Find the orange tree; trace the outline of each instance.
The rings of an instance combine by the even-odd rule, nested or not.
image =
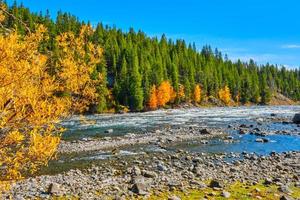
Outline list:
[[[176,95],[176,94],[173,88],[169,82],[170,81],[163,81],[160,85],[157,90],[157,102],[158,106],[164,106],[171,101],[175,99]]]

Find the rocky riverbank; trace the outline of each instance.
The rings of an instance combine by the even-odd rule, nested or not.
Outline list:
[[[278,188],[277,197],[284,196],[286,197],[298,195],[297,193],[293,194],[292,188],[300,188],[300,152],[289,152],[281,154],[272,153],[269,157],[259,157],[254,154],[234,154],[212,155],[200,153],[189,153],[180,151],[174,154],[167,153],[157,153],[133,156],[124,158],[120,157],[103,162],[103,164],[84,170],[71,170],[65,173],[52,176],[41,176],[20,181],[14,184],[11,189],[10,194],[4,194],[4,196],[10,196],[14,199],[35,198],[49,199],[55,196],[63,196],[67,198],[78,197],[82,199],[132,199],[140,197],[147,198],[168,194],[172,194],[172,191],[180,191],[187,195],[190,190],[195,190],[204,191],[208,188],[213,191],[207,194],[203,193],[203,197],[210,198],[220,192],[224,195],[230,196],[230,192],[225,191],[227,186],[237,182],[241,183],[245,183],[245,187],[259,185],[261,180],[267,186],[275,185]],[[231,162],[223,160],[226,157],[238,159]],[[256,192],[257,197],[260,192]]]
[[[59,153],[69,153],[78,152],[95,151],[111,149],[115,150],[121,147],[144,144],[155,144],[161,146],[170,143],[182,142],[188,140],[211,139],[209,138],[225,135],[225,133],[219,129],[209,129],[193,127],[192,126],[188,128],[165,128],[161,130],[157,130],[153,132],[149,132],[141,134],[135,134],[131,133],[121,137],[105,137],[100,139],[86,138],[79,140],[69,142],[65,141],[62,141],[58,150]]]
[[[291,125],[291,119],[279,117],[274,113],[266,117],[253,119],[245,122],[229,123],[227,128],[206,128],[198,123],[183,127],[173,127],[163,128],[141,134],[127,134],[123,136],[113,136],[113,130],[106,130],[112,137],[94,138],[84,138],[73,141],[62,141],[59,150],[59,155],[74,155],[75,160],[79,154],[89,155],[101,152],[109,152],[110,156],[98,162],[86,161],[94,164],[93,166],[78,168],[73,166],[64,172],[57,170],[59,174],[49,175],[42,175],[25,179],[12,184],[11,190],[3,194],[2,197],[21,200],[26,199],[114,199],[168,199],[172,200],[185,199],[290,199],[300,199],[300,151],[294,151],[278,154],[274,152],[267,156],[259,156],[254,153],[245,152],[239,153],[203,153],[181,150],[188,146],[199,145],[203,148],[209,148],[210,141],[222,141],[221,145],[240,143],[242,146],[241,137],[253,135],[250,142],[271,142],[268,138],[275,134],[299,136],[299,125]],[[145,151],[138,153],[126,155],[119,152],[138,145],[143,146],[154,146],[164,151]],[[62,159],[62,163],[69,162]]]

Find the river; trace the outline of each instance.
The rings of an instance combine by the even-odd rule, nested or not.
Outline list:
[[[300,106],[254,106],[250,107],[224,107],[202,108],[180,109],[161,110],[143,113],[91,115],[83,117],[75,116],[61,124],[68,129],[63,136],[66,141],[79,140],[91,137],[97,138],[123,136],[130,133],[140,134],[163,127],[181,127],[200,126],[204,128],[220,128],[232,136],[231,142],[224,141],[224,139],[217,138],[209,140],[207,144],[203,144],[198,141],[192,141],[175,144],[162,149],[156,145],[135,145],[121,149],[119,156],[127,156],[144,153],[148,153],[160,151],[176,151],[179,149],[192,152],[215,153],[240,153],[245,152],[260,155],[267,155],[271,152],[300,151],[300,127],[295,124],[282,122],[290,122],[295,113],[300,113]],[[45,171],[51,171],[55,167],[57,171],[76,167],[89,164],[93,161],[98,162],[113,157],[112,153],[100,151],[73,155],[69,156],[61,155],[58,160],[50,162],[49,168]],[[269,141],[268,143],[259,143],[255,141],[259,136],[248,134],[240,135],[238,128],[241,124],[255,128],[259,128],[261,132],[269,133],[266,137]],[[113,129],[113,133],[104,133],[109,129]]]

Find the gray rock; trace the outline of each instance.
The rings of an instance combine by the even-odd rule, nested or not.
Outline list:
[[[166,171],[169,169],[167,167],[162,164],[158,164],[157,167],[158,170],[161,171]]]
[[[132,171],[131,169],[131,174],[136,176],[140,176],[141,175],[141,171],[139,167],[137,166],[133,166]]]
[[[62,186],[60,184],[56,183],[51,183],[48,188],[48,193],[54,195],[58,195],[62,193]]]
[[[266,185],[269,185],[273,183],[272,179],[268,178],[267,177],[264,181],[265,186]]]
[[[226,136],[226,139],[230,140],[234,139],[233,136]]]
[[[173,197],[169,197],[168,200],[182,200],[180,198],[176,196],[171,196]]]
[[[288,186],[283,185],[279,187],[278,190],[279,191],[283,193],[289,194],[293,192],[290,190]]]
[[[298,114],[295,114],[293,119],[293,123],[300,124],[300,113],[296,113]]]
[[[222,191],[221,196],[225,198],[230,198],[231,194],[230,193],[226,191]]]
[[[133,185],[131,189],[131,191],[139,195],[147,195],[148,193],[149,183],[145,181],[146,180],[142,177],[137,177],[133,179]]]
[[[112,129],[105,130],[105,133],[110,133],[108,134],[113,133],[113,129]]]
[[[211,134],[211,132],[210,132],[206,129],[202,129],[201,131],[200,129],[200,134],[205,135]]]
[[[143,170],[142,173],[143,176],[149,178],[156,178],[157,176],[157,174],[155,172]]]
[[[261,138],[258,138],[254,141],[256,142],[263,143],[265,141]]]
[[[209,187],[214,188],[222,188],[223,186],[220,181],[216,180],[212,180],[209,185]]]
[[[286,196],[284,196],[284,195],[280,197],[280,200],[293,200],[293,198]]]

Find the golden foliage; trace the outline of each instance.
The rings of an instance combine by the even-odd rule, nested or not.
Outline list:
[[[160,106],[164,106],[171,101],[175,100],[176,94],[173,88],[169,82],[170,81],[163,81],[160,85],[157,90],[157,105]]]
[[[201,100],[201,88],[199,84],[197,84],[194,89],[194,92],[193,97],[195,98],[193,98],[195,103],[199,103]]]
[[[70,33],[64,33],[56,39],[60,49],[59,52],[58,70],[54,77],[48,74],[48,64],[49,56],[42,54],[38,51],[40,42],[47,39],[46,34],[47,30],[41,25],[35,32],[21,38],[14,30],[6,36],[0,34],[0,191],[7,187],[7,181],[19,179],[23,177],[25,173],[32,173],[39,169],[40,166],[47,165],[48,161],[54,156],[60,141],[60,136],[63,130],[57,126],[57,122],[70,113],[71,107],[76,111],[85,111],[88,105],[96,101],[96,85],[103,79],[99,73],[97,80],[92,80],[91,76],[97,64],[101,61],[102,55],[102,49],[87,42],[86,38],[93,30],[89,27],[83,27],[78,38]],[[61,93],[68,93],[71,95],[57,95]]]
[[[5,4],[1,3],[0,4],[0,23],[4,21],[5,19],[5,15],[4,10],[5,12],[6,8]]]
[[[59,70],[58,76],[62,83],[60,90],[67,93],[71,96],[72,106],[73,111],[78,112],[82,112],[87,111],[90,104],[96,103],[97,99],[96,85],[103,81],[101,74],[98,74],[98,78],[92,81],[91,76],[96,70],[96,65],[100,63],[102,58],[103,49],[87,41],[87,37],[88,37],[93,33],[93,29],[89,26],[83,26],[78,37],[71,32],[65,33],[57,37],[57,41],[59,48],[59,59],[57,63],[57,67]]]
[[[226,85],[224,88],[220,89],[218,95],[219,93],[219,97],[221,101],[222,101],[227,105],[229,105],[230,104],[231,96],[230,90],[228,86]]]
[[[157,92],[156,86],[154,84],[151,88],[150,95],[149,103],[147,104],[149,104],[149,108],[153,110],[157,109],[158,105]]]
[[[66,112],[65,106],[67,101],[65,99],[56,97],[53,95],[59,86],[56,82],[54,77],[51,77],[47,72],[47,56],[43,55],[38,52],[38,47],[41,40],[45,38],[46,29],[41,25],[35,33],[22,38],[15,32],[13,32],[7,36],[0,35],[0,139],[0,181],[7,180],[12,180],[21,178],[24,173],[28,171],[33,172],[37,170],[40,165],[45,165],[53,155],[59,143],[60,136],[52,133],[61,131],[54,126],[61,116],[65,116]]]

